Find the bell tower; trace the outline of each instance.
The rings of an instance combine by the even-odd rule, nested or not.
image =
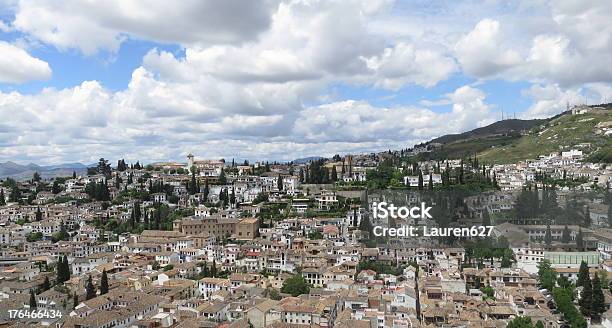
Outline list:
[[[191,173],[191,170],[194,165],[194,155],[190,153],[187,156],[188,161],[187,164],[187,168]]]

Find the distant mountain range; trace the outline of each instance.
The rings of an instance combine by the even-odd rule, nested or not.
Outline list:
[[[324,157],[316,156],[311,156],[313,157],[309,157],[301,158],[293,160],[293,163],[298,164],[304,164],[321,159],[325,158]]]
[[[43,179],[47,179],[55,177],[67,176],[71,176],[73,172],[80,174],[86,173],[88,165],[86,165],[79,163],[68,163],[56,165],[42,166],[32,163],[25,165],[18,164],[10,161],[0,163],[0,178],[5,178],[9,177],[18,180],[24,180],[32,178],[35,172],[39,173]],[[88,167],[94,166],[93,164]]]

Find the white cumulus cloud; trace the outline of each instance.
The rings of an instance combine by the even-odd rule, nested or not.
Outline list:
[[[48,80],[51,76],[51,69],[47,62],[32,56],[25,50],[4,41],[0,41],[0,82],[11,83],[21,83],[34,80]]]

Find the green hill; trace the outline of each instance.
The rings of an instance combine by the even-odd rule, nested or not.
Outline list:
[[[612,129],[612,104],[590,106],[587,113],[573,115],[567,112],[545,120],[509,120],[497,122],[492,125],[461,134],[444,136],[430,141],[429,144],[436,142],[443,144],[433,151],[419,155],[420,159],[433,159],[458,158],[477,155],[483,161],[489,163],[512,163],[528,159],[537,159],[539,156],[574,148],[583,150],[588,156],[590,161],[612,163],[612,135],[604,135],[604,128]]]

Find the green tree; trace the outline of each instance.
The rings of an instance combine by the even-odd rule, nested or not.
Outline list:
[[[283,180],[281,174],[279,174],[277,178],[277,189],[280,191],[284,190],[283,189]]]
[[[26,235],[26,240],[29,242],[35,242],[43,239],[43,234],[40,232],[32,232]]]
[[[210,273],[212,277],[216,277],[217,273],[216,262],[217,261],[213,260],[212,265],[210,271]]]
[[[338,180],[337,170],[336,169],[336,165],[333,165],[331,171],[331,179],[334,183],[335,182]]]
[[[582,261],[579,270],[576,285],[577,287],[581,286],[585,286],[588,280],[590,283],[589,273],[589,269],[587,263],[584,261]]]
[[[542,260],[538,265],[538,276],[541,286],[549,290],[553,290],[555,283],[557,274],[551,266],[550,261],[546,260]]]
[[[572,286],[572,282],[566,277],[564,276],[560,276],[557,280],[557,284],[558,284],[560,288],[569,288]]]
[[[30,290],[29,308],[33,309],[37,308],[36,295],[34,291],[35,290]]]
[[[494,298],[494,294],[495,292],[493,288],[491,286],[487,285],[487,286],[481,288],[480,290],[484,293],[486,298]]]
[[[65,254],[63,258],[64,274],[66,279],[65,280],[65,281],[70,280],[71,272],[71,267],[69,263],[66,255]]]
[[[227,179],[224,171],[224,167],[223,169],[222,167],[219,175],[218,182],[221,184],[225,184],[227,183]]]
[[[14,185],[11,189],[11,190],[9,194],[9,202],[16,202],[20,203],[22,200],[21,192],[18,186],[16,185]]]
[[[67,230],[66,227],[63,222],[60,225],[60,231],[52,235],[52,239],[54,242],[61,241],[65,241],[70,239],[70,235]]]
[[[41,178],[40,174],[36,171],[33,175],[32,181],[35,182],[40,182]]]
[[[590,316],[593,312],[593,290],[590,278],[587,278],[582,287],[583,287],[580,297],[579,304],[581,313],[585,316]]]
[[[573,292],[571,288],[555,288],[553,291],[553,297],[558,309],[562,312],[564,317],[570,324],[571,328],[587,328],[587,322],[581,314],[574,305],[573,300]]]
[[[570,242],[571,240],[570,231],[567,225],[565,225],[562,235],[561,241],[566,244]]]
[[[89,275],[88,280],[86,287],[86,300],[89,300],[95,297],[96,297],[96,290],[92,280],[92,277],[90,276]]]
[[[73,295],[73,309],[76,308],[79,303],[78,296],[76,292]]]
[[[45,276],[44,282],[40,288],[41,292],[43,292],[49,290],[51,286],[48,276]]]
[[[419,168],[418,173],[418,190],[423,190],[424,188],[424,183],[422,171]]]
[[[109,287],[108,278],[107,273],[105,269],[103,269],[100,282],[100,295],[104,295],[104,294],[108,293]]]
[[[281,298],[281,297],[277,290],[273,288],[268,288],[268,297],[273,300],[280,300]]]
[[[608,218],[609,226],[612,227],[612,203],[609,203],[608,206],[607,216]],[[2,202],[1,198],[0,201],[0,202]],[[0,203],[0,204],[1,206],[2,204]],[[609,191],[608,193],[610,193]]]
[[[290,278],[285,281],[280,291],[283,293],[289,294],[295,297],[304,294],[309,294],[310,286],[302,275],[298,273],[294,275]]]
[[[56,265],[56,284],[60,284],[64,282],[63,267],[62,263],[63,259],[64,258],[60,257]]]
[[[509,256],[503,255],[502,258],[501,263],[501,267],[504,268],[509,268],[511,265],[511,260]]]
[[[0,189],[0,206],[2,206],[6,205],[6,201],[4,191],[4,189]]]
[[[60,257],[56,267],[57,274],[56,283],[60,284],[70,279],[70,266],[66,255],[62,256],[64,257]]]
[[[192,195],[198,192],[197,188],[196,175],[195,177],[196,172],[196,168],[192,166],[191,171],[191,181],[189,184],[188,192]]]
[[[550,225],[548,223],[547,225],[544,239],[546,244],[547,245],[551,245],[552,241],[552,237]]]
[[[203,192],[203,196],[204,202],[206,202],[208,201],[209,191],[208,179],[206,179],[205,182],[205,184]]]
[[[576,244],[579,251],[583,251],[584,249],[584,243],[583,236],[581,228],[579,228],[579,231],[576,237]]]
[[[602,285],[598,275],[596,274],[593,279],[592,284],[592,313],[596,315],[600,315],[606,311],[605,300],[602,288]]]
[[[523,316],[519,316],[510,321],[506,327],[507,328],[532,328],[535,326],[533,326],[531,318]]]
[[[61,187],[58,180],[54,180],[52,187],[52,192],[53,194],[57,194],[61,192]]]

